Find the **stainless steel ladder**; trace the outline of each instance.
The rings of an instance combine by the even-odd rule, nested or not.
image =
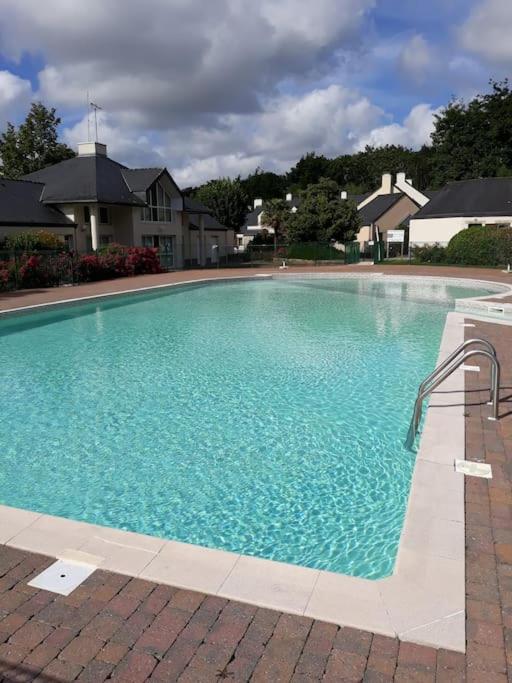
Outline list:
[[[426,377],[419,386],[412,417],[405,445],[408,449],[412,449],[417,433],[422,412],[423,401],[429,395],[449,376],[468,359],[477,356],[482,356],[489,359],[491,366],[491,379],[490,400],[487,405],[492,405],[492,415],[487,419],[498,420],[498,412],[500,377],[500,364],[497,358],[494,346],[486,340],[476,338],[465,341],[456,349]],[[480,345],[484,348],[467,351],[468,346]]]

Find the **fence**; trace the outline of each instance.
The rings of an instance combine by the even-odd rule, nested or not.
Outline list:
[[[298,243],[287,245],[279,245],[275,247],[271,245],[261,245],[250,243],[243,253],[245,262],[254,265],[271,263],[275,261],[284,260],[291,262],[301,262],[305,264],[334,263],[358,263],[360,259],[360,248],[358,242],[350,242],[343,245],[328,243],[314,243]]]

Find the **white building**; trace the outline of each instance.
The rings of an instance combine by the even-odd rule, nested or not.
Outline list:
[[[502,178],[489,178],[465,180],[449,183],[433,197],[431,201],[419,210],[410,221],[410,243],[411,247],[437,243],[445,247],[454,235],[471,226],[511,227],[512,223],[512,176]]]

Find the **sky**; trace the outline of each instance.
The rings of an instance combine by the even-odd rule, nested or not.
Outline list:
[[[166,166],[183,188],[220,176],[246,175],[258,167],[279,172],[288,170],[303,154],[312,151],[331,157],[364,149],[366,145],[402,144],[416,149],[429,140],[435,114],[453,97],[467,99],[487,89],[489,78],[500,80],[512,74],[512,0],[239,0],[90,0],[81,3],[62,0],[0,0],[0,131],[8,121],[19,123],[34,99],[55,107],[62,120],[60,137],[72,147],[88,139],[88,100],[100,104],[98,140],[107,144],[110,157],[131,166]]]

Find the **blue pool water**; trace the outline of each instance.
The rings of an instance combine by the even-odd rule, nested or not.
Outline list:
[[[0,424],[0,503],[201,545],[370,578],[383,577],[393,570],[415,457],[403,445],[418,383],[435,365],[446,314],[457,296],[482,295],[484,291],[437,284],[386,283],[375,280],[320,280],[268,281],[260,280],[180,288],[163,294],[139,295],[2,320],[0,374],[3,397]]]

